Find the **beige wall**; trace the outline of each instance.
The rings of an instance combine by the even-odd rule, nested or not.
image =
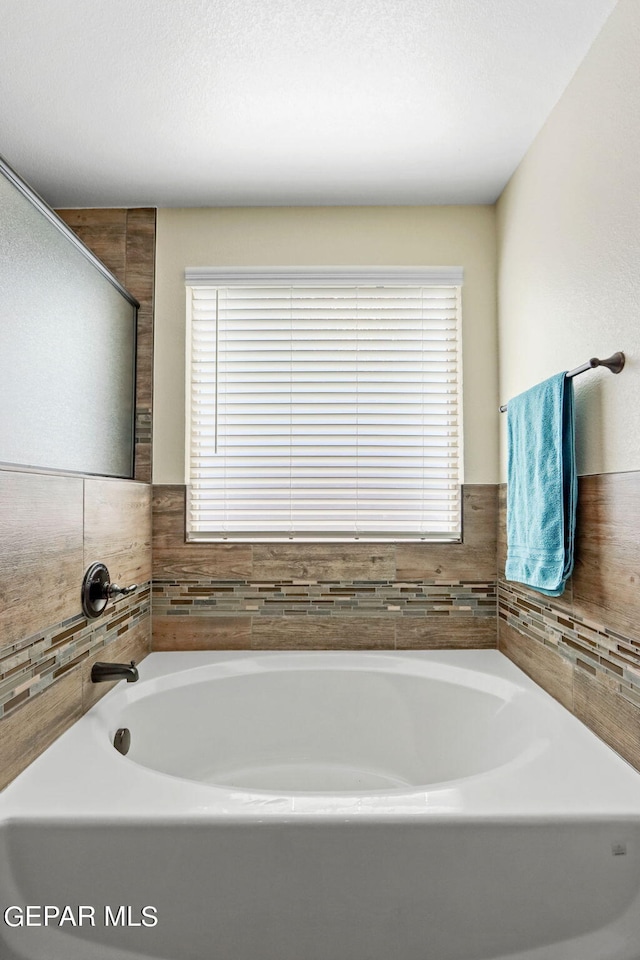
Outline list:
[[[495,290],[495,211],[493,207],[386,207],[163,209],[158,211],[156,275],[154,447],[154,483],[165,484],[184,483],[184,345],[185,311],[184,272],[185,266],[278,265],[463,265],[465,272],[463,307],[465,476],[466,483],[491,483],[497,480],[497,348]]]
[[[635,470],[640,468],[640,285],[640,3],[636,0],[621,0],[498,202],[500,389],[501,402],[562,369],[571,369],[592,356],[604,357],[619,349],[627,354],[627,367],[619,377],[602,370],[585,374],[576,380],[578,469],[581,474]]]

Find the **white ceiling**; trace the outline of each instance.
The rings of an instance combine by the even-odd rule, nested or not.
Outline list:
[[[491,203],[497,198],[615,5],[615,0],[194,0],[4,0],[0,5],[0,152],[53,206],[158,206]]]

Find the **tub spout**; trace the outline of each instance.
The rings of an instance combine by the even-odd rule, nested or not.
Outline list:
[[[91,681],[95,683],[109,681],[115,681],[125,679],[129,682],[133,682],[137,681],[139,677],[135,662],[132,660],[130,664],[117,663],[97,662],[93,665],[91,672]]]

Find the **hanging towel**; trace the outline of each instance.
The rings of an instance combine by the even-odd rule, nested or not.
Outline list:
[[[506,579],[520,582],[548,596],[560,596],[573,569],[577,486],[574,433],[573,383],[564,373],[560,373],[510,400],[507,407],[508,451],[507,524],[507,558],[505,570]]]

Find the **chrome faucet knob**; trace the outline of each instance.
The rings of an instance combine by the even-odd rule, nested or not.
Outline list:
[[[114,583],[110,583],[107,588],[107,594],[110,600],[120,596],[129,596],[137,590],[138,586],[137,584],[132,584],[126,587],[121,587]]]

